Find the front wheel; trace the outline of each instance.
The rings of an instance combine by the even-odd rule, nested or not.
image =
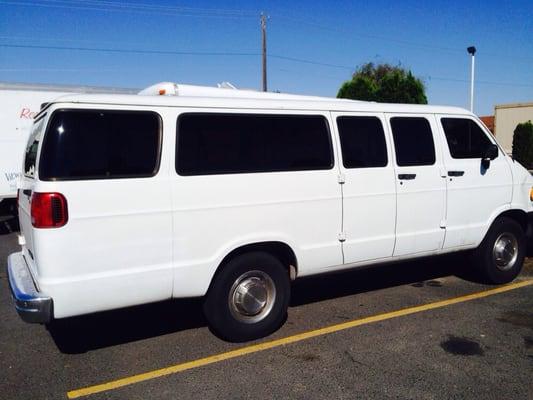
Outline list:
[[[268,253],[260,252],[250,252],[231,259],[217,274],[206,296],[204,304],[204,312],[207,320],[212,330],[224,339],[237,342],[251,340],[266,336],[279,328],[286,316],[290,293],[290,285],[288,273],[280,261]]]
[[[511,282],[521,271],[525,256],[526,250],[526,239],[525,234],[521,226],[515,221],[509,218],[501,217],[494,222],[480,246],[473,253],[474,261],[480,274],[482,279],[488,283],[499,284]]]

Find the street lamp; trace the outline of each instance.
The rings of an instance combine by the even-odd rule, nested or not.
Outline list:
[[[476,47],[472,46],[471,46],[467,48],[467,52],[471,55],[471,75],[470,96],[470,111],[473,112],[474,102],[474,75],[475,71],[474,69],[475,63],[475,59]]]

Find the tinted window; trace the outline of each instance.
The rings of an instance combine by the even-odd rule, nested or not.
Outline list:
[[[319,169],[330,169],[333,164],[330,137],[326,120],[321,116],[267,115],[219,114],[184,114],[179,117],[177,146],[176,169],[180,175],[220,174],[277,171],[289,171]]]
[[[39,169],[39,177],[44,180],[104,179],[153,176],[158,168],[160,144],[160,118],[153,112],[136,112],[77,110],[60,110],[53,114],[45,136]]]
[[[342,149],[343,163],[346,168],[382,167],[387,165],[387,153],[384,132],[381,121],[375,117],[338,117],[337,121]]]
[[[435,154],[434,143],[431,129],[429,123],[425,118],[407,117],[396,117],[391,119],[391,124],[395,148],[397,163],[398,166],[406,166],[431,165],[435,163]]]
[[[24,172],[25,176],[33,178],[35,174],[35,169],[38,149],[39,143],[41,139],[43,126],[45,120],[44,116],[38,120],[33,123],[29,137],[25,151],[24,164]]]
[[[492,143],[480,127],[473,121],[469,119],[457,118],[443,118],[441,120],[447,141],[451,156],[456,159],[473,158],[482,158],[486,150]]]

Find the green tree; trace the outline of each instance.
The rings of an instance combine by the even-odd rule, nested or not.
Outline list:
[[[512,150],[513,158],[519,162],[528,169],[533,169],[533,125],[531,120],[526,122],[518,124],[514,131],[513,138]]]
[[[370,101],[397,103],[427,104],[427,100],[424,83],[413,75],[410,70],[403,69],[399,66],[394,66],[387,64],[374,65],[373,63],[366,63],[357,69],[353,75],[351,80],[344,82],[338,92],[337,97],[342,98]]]

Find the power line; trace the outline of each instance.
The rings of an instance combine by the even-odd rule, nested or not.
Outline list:
[[[358,33],[344,28],[328,26],[320,23],[314,22],[312,20],[296,18],[283,15],[274,15],[274,18],[284,20],[290,21],[314,27],[319,29],[346,34],[353,36],[369,39],[374,39],[391,42],[408,46],[426,49],[436,49],[443,51],[458,53],[463,53],[464,49],[443,46],[411,41],[383,36],[377,35]],[[281,23],[284,25],[289,25],[287,24]]]
[[[207,8],[200,8],[156,5],[143,3],[128,3],[105,0],[46,0],[29,1],[21,0],[4,0],[0,4],[23,6],[61,8],[83,10],[121,12],[148,13],[171,16],[207,18],[252,19],[256,18],[258,11],[251,10]],[[384,36],[353,32],[345,28],[328,26],[308,18],[304,19],[283,15],[275,15],[275,19],[290,21],[324,30],[343,33],[362,38],[385,41],[409,47],[424,49],[432,49],[460,54],[464,52],[463,48],[450,47],[394,38]],[[520,56],[507,56],[513,58],[508,62],[531,62],[533,58]],[[491,57],[498,57],[500,61],[503,55],[484,51],[483,55]],[[293,27],[295,25],[281,22],[281,25]]]
[[[211,13],[234,14],[247,14],[251,16],[256,16],[258,11],[250,11],[238,9],[203,8],[193,7],[173,6],[157,5],[148,3],[129,3],[106,0],[47,0],[47,2],[66,3],[70,3],[74,4],[85,3],[100,5],[106,5],[115,7],[130,8],[136,8],[159,9],[170,11],[204,12]]]
[[[85,72],[116,72],[123,71],[123,69],[119,68],[0,68],[0,72]]]
[[[5,4],[21,6],[61,8],[83,10],[121,12],[148,13],[173,16],[207,18],[243,18],[250,19],[255,18],[259,12],[254,10],[207,8],[199,8],[176,6],[168,6],[143,3],[128,3],[105,0],[46,0],[29,1],[25,0],[5,0],[0,5]],[[432,49],[460,54],[464,52],[463,48],[450,47],[382,36],[355,32],[336,26],[329,26],[308,18],[304,19],[283,15],[275,15],[275,19],[294,22],[316,28],[368,39],[386,41],[409,47],[424,49]],[[533,58],[520,56],[507,56],[513,58],[508,62],[531,62]],[[502,55],[484,51],[483,55],[491,57],[497,57],[501,60]],[[285,24],[281,21],[281,25],[293,27],[294,25]]]
[[[187,51],[161,50],[128,49],[93,47],[59,46],[44,45],[24,44],[0,44],[0,47],[11,48],[45,49],[54,50],[86,51],[91,52],[129,53],[136,54],[148,54],[171,55],[214,56],[258,56],[263,53],[257,52],[217,52]],[[272,58],[307,64],[352,70],[355,68],[349,66],[318,62],[311,60],[285,56],[269,53],[268,56]]]
[[[269,54],[269,57],[284,60],[301,63],[315,65],[335,68],[344,69],[352,71],[355,70],[353,66],[340,65],[328,63],[319,62],[311,60],[292,57],[272,54]]]
[[[11,48],[45,49],[56,50],[84,51],[93,52],[127,53],[136,54],[147,54],[170,55],[184,55],[207,56],[256,56],[261,54],[257,52],[212,52],[190,51],[157,50],[124,49],[110,48],[82,47],[58,46],[32,45],[2,44],[0,44],[0,47]]]
[[[229,18],[256,18],[257,12],[241,10],[209,9],[204,8],[176,7],[136,3],[124,3],[92,0],[72,2],[67,0],[51,0],[46,2],[39,0],[35,2],[25,1],[8,0],[1,3],[9,5],[54,8],[80,10],[114,12],[153,13],[152,14],[175,16],[200,17]]]
[[[133,7],[156,8],[170,10],[177,10],[194,11],[207,12],[230,13],[249,14],[254,16],[258,15],[256,10],[231,9],[211,8],[177,6],[161,5],[150,3],[126,2],[107,0],[45,0],[48,2],[58,2],[78,4],[79,3],[91,3],[115,6],[118,7],[132,8]],[[36,0],[43,2],[44,0]]]
[[[25,42],[30,41],[31,43],[40,42],[62,42],[71,43],[104,44],[120,45],[123,46],[138,45],[141,43],[137,42],[129,42],[109,40],[98,40],[76,39],[61,37],[46,37],[38,36],[40,37],[20,36],[6,36],[0,35],[0,40],[19,41]]]
[[[241,57],[254,56],[262,56],[261,52],[224,52],[218,51],[212,52],[168,50],[121,49],[115,48],[82,47],[60,46],[30,45],[4,44],[0,44],[0,47],[9,48],[47,49],[51,50],[67,51],[109,52],[107,53],[135,54],[170,55],[205,56],[237,56]],[[344,69],[352,71],[355,69],[349,66],[326,63],[305,59],[291,57],[275,54],[267,54],[271,58],[299,63]],[[533,87],[533,84],[487,81],[479,80],[475,83],[491,85],[526,87]],[[466,80],[454,78],[426,75],[421,77],[430,80],[436,80],[456,82],[470,82]]]
[[[175,55],[211,56],[258,56],[262,54],[258,52],[212,52],[190,51],[159,50],[106,48],[96,47],[55,46],[48,45],[18,44],[0,44],[0,47],[9,48],[47,49],[52,50],[66,50],[77,51],[100,52],[121,53],[144,54]],[[319,62],[311,60],[285,56],[269,53],[268,57],[294,62],[314,65],[353,70],[354,68],[350,66]]]
[[[346,76],[341,77],[341,76],[336,75],[324,74],[319,72],[308,70],[304,71],[306,72],[299,71],[283,68],[274,68],[274,70],[299,76],[300,78],[304,74],[310,75],[337,81],[337,82],[341,81],[346,80]]]
[[[148,12],[163,15],[175,15],[193,17],[241,18],[256,18],[258,12],[254,11],[236,10],[214,9],[183,7],[174,7],[148,4],[138,3],[126,3],[101,0],[80,0],[75,2],[67,0],[50,0],[46,2],[39,0],[33,2],[22,0],[8,0],[1,3],[6,4],[22,6],[31,6],[57,8],[100,11],[127,12],[134,12],[139,13]],[[291,21],[321,29],[343,33],[347,33],[353,36],[387,41],[414,47],[427,49],[429,48],[460,53],[462,53],[464,49],[453,48],[424,44],[375,35],[356,33],[350,31],[342,28],[328,26],[311,21],[313,20],[295,18],[282,15],[275,15],[276,19]]]
[[[533,84],[522,83],[506,82],[487,81],[483,80],[476,80],[475,83],[478,84],[494,85],[505,86],[528,87],[533,87]],[[455,82],[462,83],[470,83],[470,80],[454,78],[446,77],[437,77],[428,75],[421,77],[430,80],[435,80]]]
[[[354,32],[348,29],[336,26],[334,27],[307,19],[303,19],[292,17],[285,15],[279,15],[273,14],[273,20],[280,19],[295,22],[301,25],[306,25],[323,30],[341,33],[362,38],[385,41],[409,47],[423,49],[433,49],[441,51],[460,54],[464,54],[464,47],[451,47],[420,42],[394,38],[378,35]],[[533,57],[506,55],[508,57],[513,59],[508,62],[513,62],[517,61],[522,62],[529,62],[533,61]],[[483,51],[482,56],[497,57],[501,61],[502,57],[502,53],[495,53]],[[293,25],[284,23],[282,21],[281,25],[293,27]]]

